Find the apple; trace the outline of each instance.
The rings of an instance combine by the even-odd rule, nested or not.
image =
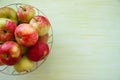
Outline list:
[[[38,40],[43,42],[47,43],[49,38],[49,34],[48,33],[42,36],[40,36]]]
[[[38,39],[38,32],[34,29],[32,25],[25,23],[18,25],[16,29],[15,30],[15,37],[17,42],[21,45],[27,47],[33,46],[37,41]]]
[[[33,27],[38,31],[39,36],[42,36],[48,33],[49,30],[51,25],[50,24],[49,20],[45,17],[43,16],[38,16],[40,15],[34,17],[30,20],[30,24],[34,26]]]
[[[29,48],[21,45],[22,54],[25,55],[27,54],[28,49]]]
[[[48,44],[44,42],[38,41],[36,44],[29,48],[27,55],[27,57],[31,60],[35,62],[39,61],[45,58],[49,53],[49,49]]]
[[[10,41],[10,40],[14,39],[14,32],[16,28],[16,24],[11,20],[6,18],[0,18],[0,42],[2,43],[6,41]]]
[[[17,11],[18,20],[22,23],[28,23],[32,18],[35,14],[35,12],[34,8],[30,5],[23,5],[19,6],[19,7]]]
[[[6,18],[10,19],[17,24],[18,23],[17,20],[17,12],[12,8],[5,6],[7,7],[4,7],[0,8],[0,18]]]
[[[29,60],[26,56],[23,56],[20,61],[13,66],[15,70],[15,71],[19,72],[23,72],[28,71],[33,68],[33,61]]]
[[[17,63],[21,58],[22,55],[20,46],[15,42],[13,41],[8,41],[4,43],[3,43],[0,50],[0,58],[3,63],[7,65],[13,65]]]
[[[2,61],[1,62],[1,57],[0,59],[0,66],[4,65]],[[0,43],[0,49],[1,51],[1,46],[2,46]]]

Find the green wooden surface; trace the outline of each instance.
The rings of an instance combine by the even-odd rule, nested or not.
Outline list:
[[[20,76],[10,76],[4,75],[0,73],[0,80],[120,80],[120,35],[119,37],[120,31],[120,1],[118,0],[0,0],[0,6],[3,6],[14,2],[18,2],[27,3],[32,5],[38,8],[45,13],[51,22],[54,32],[54,44],[51,52],[46,62],[40,67],[35,71],[29,74]]]

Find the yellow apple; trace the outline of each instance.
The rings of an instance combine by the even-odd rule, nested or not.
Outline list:
[[[33,62],[30,60],[25,56],[23,56],[20,61],[16,64],[14,66],[15,71],[19,72],[23,72],[28,71],[33,68]]]

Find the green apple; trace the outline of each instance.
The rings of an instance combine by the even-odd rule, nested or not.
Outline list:
[[[23,56],[19,62],[13,66],[15,70],[15,71],[20,72],[28,71],[33,68],[33,62],[30,60],[25,56]]]
[[[18,23],[17,18],[17,13],[13,8],[7,7],[4,7],[0,8],[0,18],[6,18],[10,19],[16,23],[17,24]]]

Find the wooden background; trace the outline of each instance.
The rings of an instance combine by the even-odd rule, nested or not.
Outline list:
[[[16,2],[30,4],[38,8],[47,15],[47,16],[51,22],[54,32],[54,43],[52,49],[52,50],[46,62],[40,67],[35,71],[29,74],[18,76],[11,76],[5,75],[0,73],[0,80],[120,80],[120,0],[0,0],[0,7],[11,3],[18,3]]]

